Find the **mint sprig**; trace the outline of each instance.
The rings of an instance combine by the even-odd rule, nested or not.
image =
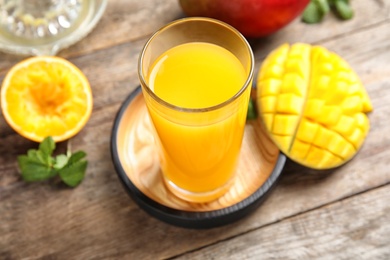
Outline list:
[[[350,5],[349,0],[311,0],[303,12],[302,17],[303,22],[311,24],[317,23],[321,22],[324,16],[331,11],[332,11],[340,18],[344,20],[348,20],[353,17],[354,13]]]
[[[251,98],[250,97],[248,105],[247,118],[245,119],[250,120],[252,120],[257,118],[256,108],[254,102],[255,101]]]
[[[68,149],[67,153],[58,155],[54,158],[52,155],[56,147],[55,143],[52,137],[49,136],[41,142],[38,149],[32,149],[28,150],[27,154],[18,156],[18,163],[21,173],[23,179],[28,182],[41,181],[46,180],[58,175],[64,183],[71,187],[75,187],[80,184],[84,177],[88,162],[84,159],[86,156],[86,152],[80,151],[73,153]]]

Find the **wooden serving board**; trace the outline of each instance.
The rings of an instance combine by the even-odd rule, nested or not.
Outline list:
[[[127,106],[121,116],[117,131],[117,145],[119,161],[127,176],[134,185],[146,196],[162,205],[178,210],[191,211],[209,211],[222,209],[233,205],[247,198],[262,186],[271,174],[275,166],[279,156],[279,151],[264,131],[261,123],[258,119],[247,122],[237,171],[234,183],[231,188],[225,195],[214,201],[206,203],[194,203],[182,200],[171,193],[164,184],[160,167],[157,148],[155,140],[155,134],[143,97],[142,93],[138,91]]]

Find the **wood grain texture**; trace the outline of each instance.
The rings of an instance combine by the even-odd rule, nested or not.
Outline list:
[[[63,51],[60,55],[67,57],[83,55],[97,50],[102,49],[143,38],[147,36],[169,22],[184,16],[177,0],[147,0],[139,1],[118,0],[114,1],[109,1],[106,11],[99,24],[89,37],[73,46],[73,47]]]
[[[260,228],[238,237],[218,242],[214,245],[204,248],[192,253],[185,254],[175,259],[295,259],[390,259],[390,253],[390,204],[386,202],[390,200],[390,185],[386,185],[373,191],[369,191],[360,196],[356,196],[342,200],[331,205],[327,205],[309,212],[285,219],[273,225]]]
[[[260,238],[265,227],[271,233],[280,235],[279,230],[287,230],[287,224],[278,225],[294,216],[305,219],[305,214],[319,214],[306,217],[312,222],[308,227],[315,227],[318,220],[317,235],[312,236],[313,242],[320,245],[328,236],[336,238],[340,232],[334,229],[320,230],[325,226],[319,216],[337,214],[343,224],[352,219],[371,219],[372,223],[389,220],[380,213],[388,196],[376,195],[375,190],[390,183],[389,159],[390,155],[389,119],[390,109],[390,64],[390,32],[389,1],[351,1],[357,14],[352,21],[342,22],[329,15],[323,23],[313,26],[302,24],[297,20],[281,31],[269,37],[251,41],[255,53],[257,69],[267,53],[281,43],[298,41],[321,44],[345,58],[359,75],[371,98],[375,111],[369,115],[371,129],[365,144],[355,158],[343,167],[323,173],[315,172],[289,162],[286,167],[279,185],[261,207],[251,215],[237,223],[225,227],[204,231],[187,230],[170,226],[151,217],[137,207],[124,191],[114,171],[110,156],[110,135],[115,115],[127,95],[137,87],[138,81],[136,70],[138,54],[147,38],[157,27],[181,14],[176,1],[109,1],[108,9],[117,20],[104,16],[94,31],[81,42],[60,53],[80,68],[90,80],[94,98],[94,108],[91,118],[85,128],[71,140],[74,151],[81,149],[88,153],[89,164],[86,177],[82,184],[75,189],[66,188],[56,180],[39,183],[27,184],[22,181],[16,163],[16,156],[38,145],[15,134],[0,115],[0,259],[152,259],[173,257],[216,244],[214,257],[225,256],[224,250],[231,248],[230,238],[244,239],[239,248],[250,257],[248,251],[263,252],[261,243],[255,248],[246,240],[245,233],[252,232]],[[306,241],[299,244],[291,239],[273,238],[267,242],[270,249],[274,239],[276,247],[283,243],[288,248],[298,247],[321,258],[332,258],[331,252],[312,249],[305,235],[295,236]],[[0,81],[9,68],[23,58],[6,54],[0,54]],[[346,239],[343,243],[346,253],[339,258],[354,258],[354,248],[358,253],[359,243]],[[381,246],[363,258],[388,259],[388,252]],[[147,12],[143,13],[141,8],[132,15],[126,15],[125,7],[145,5]],[[347,226],[342,229],[357,234],[365,232],[365,226]],[[367,194],[364,204],[371,213],[360,210],[354,201]],[[133,26],[132,30],[141,34],[134,38],[124,34]],[[115,32],[115,27],[122,32],[115,35],[124,39],[119,41],[113,37],[105,36]],[[159,15],[155,16],[150,13],[160,5],[165,6]],[[136,25],[134,16],[144,16],[141,24]],[[58,149],[64,151],[67,143],[60,143]],[[344,211],[351,202],[353,211]],[[90,49],[86,41],[97,45]],[[220,251],[226,240],[226,248]],[[273,251],[266,256],[272,258]],[[376,237],[370,231],[369,236]]]

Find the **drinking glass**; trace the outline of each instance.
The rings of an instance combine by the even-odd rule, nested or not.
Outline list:
[[[218,198],[227,192],[233,182],[240,152],[253,76],[254,64],[253,54],[250,46],[244,37],[234,28],[220,21],[207,18],[192,18],[180,19],[165,26],[152,35],[145,45],[139,57],[138,72],[146,105],[154,127],[160,154],[160,163],[163,179],[169,190],[178,197],[188,201],[197,202],[207,202]],[[244,71],[244,81],[237,87],[237,91],[222,102],[208,107],[191,108],[175,105],[157,95],[151,85],[150,78],[153,65],[160,56],[174,47],[189,43],[210,43],[221,47],[233,54],[238,60]],[[186,84],[183,84],[182,88],[186,88]],[[215,77],[216,82],[220,79]],[[206,98],[208,93],[204,93]]]

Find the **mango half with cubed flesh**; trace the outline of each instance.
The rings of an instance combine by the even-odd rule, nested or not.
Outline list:
[[[366,91],[357,75],[345,61],[337,55],[320,46],[313,46],[301,43],[297,43],[293,45],[286,44],[282,45],[269,54],[264,61],[260,70],[257,80],[257,106],[259,114],[271,137],[283,153],[293,160],[305,166],[316,169],[327,169],[337,167],[351,159],[361,147],[364,140],[369,130],[369,120],[366,113],[372,111],[372,106]]]

